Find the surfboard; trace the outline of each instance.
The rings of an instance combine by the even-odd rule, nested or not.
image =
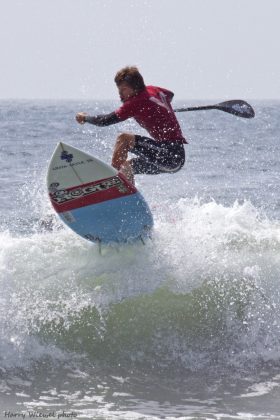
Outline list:
[[[60,142],[57,146],[50,161],[47,174],[47,187],[52,206],[63,222],[77,234],[92,242],[108,244],[115,243],[129,243],[149,236],[153,225],[153,217],[146,201],[137,189],[118,171],[101,160],[70,145]]]

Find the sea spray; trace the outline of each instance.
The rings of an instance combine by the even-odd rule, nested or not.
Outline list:
[[[76,237],[66,228],[19,238],[7,235],[1,254],[3,271],[2,285],[6,284],[6,295],[2,317],[5,325],[3,343],[10,337],[9,346],[22,352],[31,340],[38,342],[38,348],[56,346],[64,351],[85,353],[93,360],[150,366],[174,366],[179,369],[201,369],[210,364],[221,364],[247,363],[245,354],[250,340],[251,363],[257,363],[264,357],[269,358],[266,342],[276,349],[280,339],[277,305],[279,301],[279,288],[276,284],[280,269],[277,250],[280,243],[280,225],[264,217],[248,202],[227,207],[213,202],[205,203],[183,199],[172,207],[164,219],[157,219],[153,238],[145,247],[141,244],[116,249],[108,247],[101,257],[95,247]]]

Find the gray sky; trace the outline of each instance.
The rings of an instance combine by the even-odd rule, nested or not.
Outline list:
[[[0,84],[0,98],[68,98],[91,99],[118,99],[113,79],[117,70],[125,65],[137,64],[147,83],[167,87],[174,91],[177,99],[187,99],[280,98],[280,57],[278,44],[280,37],[280,0],[11,0],[2,2],[0,20],[1,71]]]

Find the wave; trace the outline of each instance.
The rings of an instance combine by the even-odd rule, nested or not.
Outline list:
[[[8,230],[1,232],[0,277],[1,290],[0,323],[1,340],[0,349],[1,366],[8,367],[26,366],[43,357],[54,359],[75,355],[97,363],[164,369],[168,368],[197,370],[229,367],[243,369],[263,363],[278,363],[280,334],[279,318],[280,224],[265,217],[249,202],[235,203],[229,208],[212,201],[204,203],[199,200],[179,199],[176,204],[161,203],[161,207],[154,206],[155,224],[153,239],[144,245],[138,244],[116,248],[104,247],[100,256],[96,247],[74,235],[71,231],[54,224],[51,231],[42,231],[42,226],[30,235],[16,236]]]

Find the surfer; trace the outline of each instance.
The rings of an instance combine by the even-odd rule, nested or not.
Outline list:
[[[118,89],[120,98],[122,102],[122,106],[112,113],[94,116],[91,116],[83,112],[79,112],[76,116],[77,122],[81,124],[88,123],[100,126],[106,126],[118,123],[129,118],[134,118],[138,124],[147,130],[151,138],[137,134],[125,133],[120,134],[117,138],[112,157],[112,166],[123,173],[130,182],[134,183],[134,174],[148,174],[171,173],[179,171],[185,163],[185,155],[184,146],[187,142],[184,137],[172,107],[171,102],[174,95],[171,91],[163,88],[152,86],[146,86],[142,76],[136,67],[131,67],[126,67],[118,71],[114,79]],[[128,160],[128,152],[134,153],[137,157]]]

